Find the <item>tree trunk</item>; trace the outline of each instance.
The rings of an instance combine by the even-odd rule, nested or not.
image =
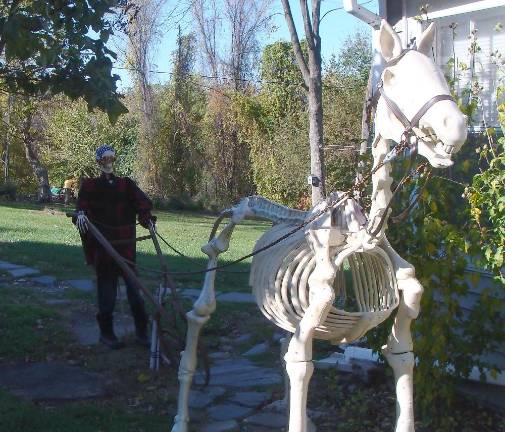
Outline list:
[[[32,120],[32,113],[28,113],[24,121],[23,130],[23,141],[25,148],[25,152],[27,160],[29,163],[37,180],[39,188],[38,195],[38,202],[50,202],[50,192],[47,169],[41,164],[37,154],[35,141],[31,132]]]
[[[9,183],[9,176],[10,154],[10,145],[11,141],[10,132],[10,122],[12,103],[12,96],[9,94],[7,101],[7,109],[5,113],[5,118],[4,122],[6,126],[5,135],[4,147],[3,152],[4,174],[4,183]]]
[[[150,84],[150,72],[151,68],[150,59],[154,45],[157,41],[157,30],[160,25],[162,16],[161,12],[166,0],[138,0],[133,3],[137,6],[132,9],[127,34],[129,39],[128,58],[134,72],[135,87],[138,92],[138,107],[140,111],[140,137],[136,155],[137,169],[137,179],[141,188],[147,193],[155,195],[160,195],[159,180],[159,173],[154,160],[156,156],[153,150],[154,124],[154,98]]]
[[[318,177],[321,184],[317,187],[312,186],[311,196],[313,205],[317,204],[325,198],[326,194],[325,182],[324,161],[323,123],[323,112],[322,97],[321,78],[316,76],[312,78],[309,88],[309,134],[311,165],[311,174]]]
[[[323,116],[322,89],[321,40],[319,33],[320,15],[320,8],[321,0],[312,0],[312,15],[309,11],[307,0],[300,0],[300,6],[302,14],[308,50],[308,65],[304,57],[290,7],[289,0],[281,0],[296,59],[304,80],[305,88],[308,92],[309,112],[309,134],[311,165],[311,174],[319,179],[319,183],[312,186],[311,191],[312,205],[316,205],[325,198],[326,194],[325,180],[324,161]]]
[[[362,116],[361,139],[359,151],[360,158],[366,154],[370,138],[370,122],[373,121],[369,117],[369,100],[372,96],[372,73],[370,72],[368,79],[365,95],[362,111]],[[363,172],[365,168],[365,163],[362,159],[358,163],[355,183],[357,184],[361,182],[363,178]],[[360,199],[361,197],[360,191],[355,191],[355,199]]]

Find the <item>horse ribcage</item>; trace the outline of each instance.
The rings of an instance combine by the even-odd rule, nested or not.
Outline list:
[[[367,331],[386,319],[397,306],[399,301],[396,279],[389,259],[382,249],[377,248],[372,251],[350,254],[337,270],[333,285],[335,293],[335,301],[324,323],[316,328],[314,338],[327,339],[337,342],[348,342],[360,337]],[[285,330],[293,332],[309,306],[311,299],[308,280],[315,267],[314,255],[305,238],[304,233],[300,230],[267,251],[254,256],[252,263],[250,281],[258,306],[268,319]],[[260,238],[255,247],[256,250],[294,229],[292,225],[279,224],[273,227]],[[335,257],[343,248],[335,248],[332,253]]]

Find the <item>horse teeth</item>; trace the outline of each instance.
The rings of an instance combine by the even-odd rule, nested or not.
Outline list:
[[[454,146],[450,145],[445,145],[444,147],[444,151],[448,154],[452,154],[454,149]]]

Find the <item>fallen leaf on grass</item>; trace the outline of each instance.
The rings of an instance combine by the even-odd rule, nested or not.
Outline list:
[[[151,378],[149,374],[142,372],[144,373],[140,373],[137,377],[137,380],[141,383],[145,383],[149,381],[150,381]]]

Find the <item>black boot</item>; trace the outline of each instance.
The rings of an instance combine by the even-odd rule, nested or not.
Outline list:
[[[119,341],[116,336],[113,329],[113,321],[111,315],[103,315],[99,313],[96,316],[96,317],[100,330],[100,342],[112,349],[119,349],[125,347],[124,343]]]
[[[134,314],[134,318],[136,333],[136,338],[135,340],[137,344],[143,347],[149,348],[150,344],[148,336],[148,316],[144,309],[143,311],[135,311],[138,312]]]

